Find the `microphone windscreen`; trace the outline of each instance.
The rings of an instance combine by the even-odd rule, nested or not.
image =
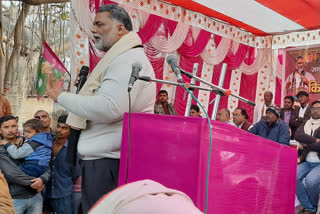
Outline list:
[[[136,62],[137,63],[133,63],[132,66],[133,69],[137,68],[139,71],[142,69],[142,65],[141,64]]]
[[[172,64],[170,63],[174,61],[177,62],[177,57],[175,55],[171,54],[169,55],[168,55],[166,59],[167,63]]]
[[[80,70],[79,76],[87,76],[89,73],[89,67],[87,66],[82,66]]]
[[[231,95],[231,93],[232,93],[230,89],[226,89],[224,95],[227,96]]]

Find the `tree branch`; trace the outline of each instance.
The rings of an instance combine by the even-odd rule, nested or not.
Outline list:
[[[50,3],[62,3],[71,1],[69,0],[14,0],[17,1],[21,1],[28,4],[33,5],[38,5]]]

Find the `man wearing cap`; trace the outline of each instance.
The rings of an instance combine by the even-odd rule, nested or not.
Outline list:
[[[293,112],[292,113],[291,118],[289,124],[292,130],[292,134],[293,138],[295,137],[295,133],[299,126],[304,122],[310,119],[311,115],[311,108],[309,105],[309,97],[308,93],[304,91],[300,91],[299,93],[298,91],[297,97],[300,104],[300,107],[295,108]]]
[[[279,119],[280,117],[280,110],[279,106],[275,105],[273,106],[269,106],[266,111],[266,118],[261,120],[257,123],[250,129],[249,128],[249,132],[254,134],[265,138],[279,143],[285,145],[289,145],[290,139],[290,135],[288,126],[284,121]]]

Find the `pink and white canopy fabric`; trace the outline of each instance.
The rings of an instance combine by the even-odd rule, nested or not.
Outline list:
[[[260,0],[243,0],[239,1],[229,0],[164,0],[185,8],[229,23],[233,25],[244,29],[256,35],[278,34],[296,31],[311,30],[318,29],[320,26],[320,2],[317,0],[302,0],[282,1]]]

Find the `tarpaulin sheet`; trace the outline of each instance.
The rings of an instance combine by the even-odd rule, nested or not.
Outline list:
[[[214,214],[219,213],[230,213],[253,214],[267,213],[290,214],[294,213],[294,207],[296,183],[297,151],[291,148],[251,134],[228,124],[215,121],[211,121],[213,138],[210,165],[208,204],[208,213]],[[127,174],[127,181],[131,182],[146,179],[154,180],[168,187],[182,191],[188,195],[199,209],[203,211],[205,203],[205,191],[209,144],[209,131],[207,120],[203,118],[191,117],[167,116],[147,114],[131,114],[131,137],[129,161],[127,161],[128,153],[128,114],[124,115],[119,180],[119,185],[124,184]]]

